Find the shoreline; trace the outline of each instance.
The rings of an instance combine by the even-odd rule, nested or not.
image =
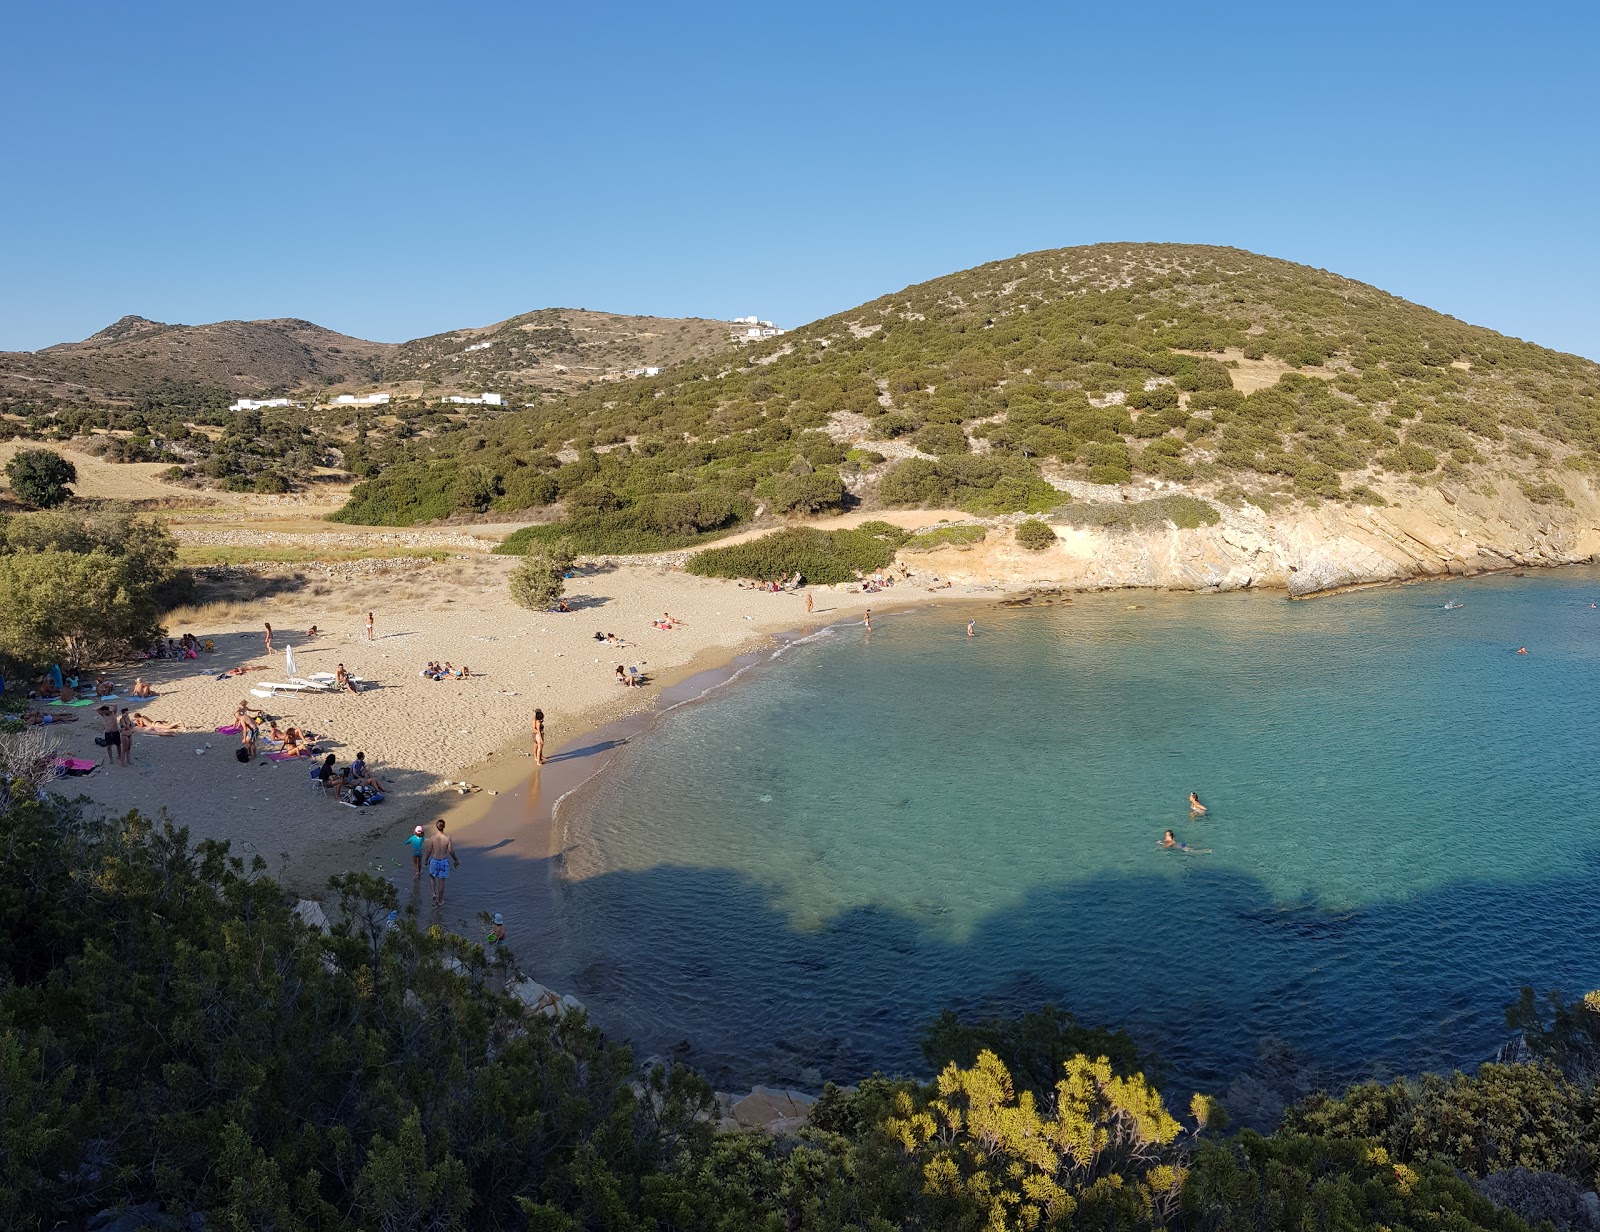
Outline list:
[[[737,645],[705,647],[689,660],[663,673],[643,707],[618,714],[614,704],[603,704],[577,716],[571,733],[548,756],[544,769],[532,767],[528,735],[514,739],[470,769],[466,777],[484,790],[437,809],[464,858],[503,854],[533,865],[533,873],[509,879],[464,872],[459,892],[435,918],[470,935],[475,915],[499,910],[497,894],[533,898],[536,929],[553,922],[567,843],[561,809],[611,770],[625,750],[680,707],[714,699],[722,689],[828,628],[860,624],[852,611],[838,617],[776,631],[755,632]],[[348,846],[339,868],[324,860],[316,872],[304,869],[312,884],[285,883],[303,897],[322,898],[328,875],[353,869],[390,875],[403,864],[396,857],[409,827],[431,808],[398,815],[362,843],[352,862]],[[1017,592],[998,589],[986,595],[941,591],[874,607],[873,612],[891,616],[945,605],[999,603]],[[538,962],[521,961],[527,973],[539,979]],[[407,901],[405,879],[395,877],[403,902]],[[408,904],[425,909],[415,892]],[[519,931],[527,931],[530,921],[520,920]]]

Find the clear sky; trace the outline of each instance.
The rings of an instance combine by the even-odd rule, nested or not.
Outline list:
[[[85,336],[127,312],[178,323],[297,315],[355,335],[393,341],[554,305],[665,315],[758,315],[796,325],[924,279],[1023,251],[1117,239],[1222,243],[1332,269],[1473,322],[1600,359],[1596,48],[1600,4],[1271,4],[607,3],[21,3],[6,5],[7,64],[0,95],[0,349],[27,349]]]

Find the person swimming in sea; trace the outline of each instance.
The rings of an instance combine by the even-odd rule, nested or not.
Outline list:
[[[1195,792],[1191,791],[1188,795],[1188,802],[1191,816],[1196,817],[1202,816],[1208,812],[1207,806],[1203,805],[1199,800]]]
[[[1524,655],[1528,654],[1527,646],[1521,646],[1515,653],[1518,655]]]
[[[1169,829],[1164,832],[1163,838],[1159,841],[1158,846],[1165,849],[1174,849],[1186,854],[1208,854],[1211,849],[1202,849],[1194,848],[1176,838],[1173,831]]]

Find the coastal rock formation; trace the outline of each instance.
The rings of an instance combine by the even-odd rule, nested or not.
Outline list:
[[[1182,530],[1171,524],[1140,526],[1054,524],[1057,543],[1037,553],[1022,549],[1008,531],[992,532],[984,543],[968,548],[946,547],[910,558],[914,568],[963,584],[1051,585],[1082,590],[1140,587],[1195,591],[1225,591],[1251,587],[1283,589],[1295,598],[1368,584],[1447,576],[1467,576],[1517,566],[1545,566],[1586,562],[1600,555],[1600,500],[1587,476],[1573,475],[1565,483],[1569,504],[1537,504],[1517,490],[1426,488],[1403,492],[1405,502],[1380,505],[1328,503],[1269,511],[1251,503],[1211,501],[1221,518],[1216,524]],[[1130,506],[1158,496],[1156,490],[1109,489]]]
[[[755,1086],[750,1093],[740,1098],[728,1097],[724,1126],[728,1128],[758,1129],[776,1135],[797,1131],[806,1124],[816,1097],[798,1091]]]

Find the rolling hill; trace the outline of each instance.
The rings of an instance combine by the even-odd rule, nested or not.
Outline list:
[[[0,352],[0,397],[47,404],[123,403],[152,395],[219,406],[232,398],[389,387],[400,397],[497,390],[514,395],[545,396],[575,389],[588,381],[718,353],[732,347],[728,322],[631,316],[570,309],[544,309],[484,327],[457,330],[398,344],[373,342],[340,334],[303,320],[229,321],[197,326],[171,325],[129,315],[81,342],[59,344],[34,352]]]
[[[919,284],[732,354],[688,360],[651,379],[586,390],[525,413],[405,442],[402,457],[359,488],[339,516],[348,522],[409,523],[464,512],[548,507],[583,550],[639,550],[683,544],[756,513],[819,513],[852,505],[957,505],[980,515],[1043,510],[1095,490],[1114,500],[1143,489],[1177,489],[1222,502],[1404,504],[1432,484],[1489,490],[1509,484],[1528,502],[1553,508],[1569,502],[1568,486],[1600,463],[1600,365],[1473,326],[1333,273],[1228,248],[1163,244],[1106,244],[1025,254]]]

